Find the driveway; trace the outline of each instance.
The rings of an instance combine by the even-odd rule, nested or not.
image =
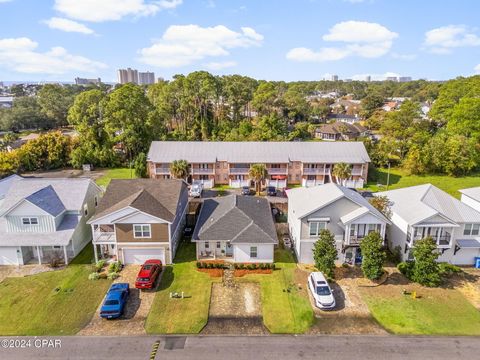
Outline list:
[[[316,318],[316,322],[308,332],[314,334],[373,334],[378,335],[387,333],[374,319],[370,313],[368,307],[361,297],[358,289],[359,281],[362,277],[360,268],[337,268],[336,275],[336,281],[330,283],[333,290],[336,302],[336,307],[332,310],[324,311],[317,308],[314,303],[313,298],[308,290],[308,295]],[[305,275],[304,284],[307,290],[306,279],[308,272],[304,272]]]
[[[128,282],[130,285],[130,294],[128,298],[124,315],[118,319],[114,320],[109,320],[103,319],[99,316],[101,305],[99,306],[90,323],[77,334],[80,335],[130,335],[128,336],[146,334],[144,324],[150,310],[154,297],[156,293],[156,289],[152,290],[139,290],[134,287],[136,277],[141,265],[127,265],[123,269],[119,278],[113,282]],[[157,288],[163,274],[163,270],[157,282]]]

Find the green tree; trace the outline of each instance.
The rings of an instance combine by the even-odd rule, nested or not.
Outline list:
[[[377,195],[370,199],[369,198],[369,203],[374,207],[387,218],[390,219],[392,215],[391,207],[391,203],[388,197],[384,195]]]
[[[6,130],[38,129],[49,129],[53,127],[52,122],[43,114],[36,98],[34,97],[21,97],[15,99],[12,109],[3,109],[0,127]]]
[[[259,194],[261,190],[261,185],[262,181],[264,181],[268,175],[268,172],[266,168],[265,164],[252,164],[249,170],[249,176],[255,183],[255,189],[257,194]]]
[[[467,137],[473,136],[480,141],[480,98],[462,98],[454,107],[447,125],[447,128],[450,133],[460,135]]]
[[[56,127],[67,125],[67,118],[68,110],[73,103],[74,99],[74,93],[69,87],[58,84],[46,84],[38,91],[37,98],[42,112]]]
[[[362,114],[365,118],[369,118],[375,111],[383,106],[384,102],[384,97],[378,93],[372,92],[364,98],[363,98],[361,102],[362,110]]]
[[[338,252],[336,248],[335,237],[329,230],[325,229],[320,232],[319,239],[314,243],[313,252],[313,257],[316,268],[330,278],[334,277],[335,262],[336,258],[337,260]]]
[[[138,177],[142,178],[146,178],[148,177],[147,168],[147,158],[146,154],[142,152],[136,158],[134,163],[135,175]]]
[[[272,113],[273,114],[262,116],[257,119],[257,124],[253,128],[251,136],[252,140],[263,141],[277,141],[284,140],[288,133],[287,128],[285,121],[276,114]]]
[[[345,186],[346,182],[351,176],[351,168],[350,164],[343,163],[339,163],[335,165],[333,169],[332,174],[336,179],[336,182],[342,185],[343,186]]]
[[[422,285],[432,287],[438,286],[441,281],[440,269],[437,261],[439,254],[436,244],[431,237],[427,237],[427,238],[419,240],[415,242],[412,250],[414,258],[414,263],[412,271],[412,280]]]
[[[173,177],[177,179],[181,179],[186,180],[189,175],[189,169],[188,162],[185,160],[174,160],[170,165],[170,171]]]
[[[46,170],[66,167],[69,163],[71,147],[71,142],[70,138],[61,134],[61,132],[57,131],[44,134],[35,139],[29,141],[18,150],[18,154],[21,167],[26,170],[31,171],[42,169]]]
[[[360,247],[362,255],[362,266],[361,264],[362,271],[365,277],[372,280],[378,279],[384,273],[383,266],[384,262],[386,258],[386,253],[383,244],[383,240],[378,232],[371,232],[363,238],[360,243]]]
[[[18,172],[20,165],[20,161],[17,150],[10,152],[6,152],[4,151],[0,152],[0,179],[4,177],[15,173]]]

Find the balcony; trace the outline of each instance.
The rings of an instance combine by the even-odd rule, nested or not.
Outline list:
[[[155,174],[161,175],[165,175],[170,174],[170,168],[168,167],[156,167],[155,170]]]
[[[304,166],[303,170],[303,174],[308,175],[324,175],[329,174],[330,169],[328,168],[324,169],[323,167],[319,168],[305,168]]]
[[[250,169],[249,167],[230,167],[229,169],[229,173],[232,174],[248,174]]]
[[[192,175],[205,175],[203,174],[209,175],[213,175],[215,171],[214,168],[192,168],[191,171],[192,171]]]
[[[359,245],[361,240],[363,239],[363,236],[350,236],[349,238],[348,245]]]
[[[288,170],[285,166],[284,168],[267,168],[267,171],[269,175],[286,175],[288,174]]]
[[[97,231],[96,230],[93,234],[93,242],[96,243],[116,243],[116,236],[115,232]]]
[[[362,168],[356,168],[354,167],[351,172],[351,175],[354,176],[362,176]]]

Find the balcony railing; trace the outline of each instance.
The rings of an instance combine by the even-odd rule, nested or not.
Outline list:
[[[288,170],[285,166],[285,168],[267,168],[267,171],[269,175],[284,175],[288,174]]]
[[[360,168],[353,168],[351,172],[351,175],[354,176],[361,176],[362,174],[362,169]]]
[[[319,168],[305,168],[304,166],[303,171],[303,173],[306,174],[318,175],[322,175],[329,174],[329,169]]]
[[[156,167],[155,169],[155,173],[158,174],[170,174],[170,168],[168,167]]]
[[[198,174],[214,174],[214,168],[192,168],[192,173],[193,175]]]
[[[232,174],[248,174],[250,168],[240,167],[230,167],[229,169],[229,173]]]
[[[349,245],[359,245],[361,240],[363,239],[363,236],[350,236],[349,239]]]
[[[109,243],[115,243],[116,241],[116,236],[115,232],[111,232],[95,231],[93,235],[93,238],[94,242]]]

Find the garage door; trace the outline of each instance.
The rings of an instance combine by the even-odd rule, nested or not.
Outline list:
[[[0,247],[0,265],[18,265],[17,247]]]
[[[150,259],[158,259],[162,261],[162,264],[165,264],[165,249],[161,248],[123,248],[124,260],[124,264],[141,264]]]

